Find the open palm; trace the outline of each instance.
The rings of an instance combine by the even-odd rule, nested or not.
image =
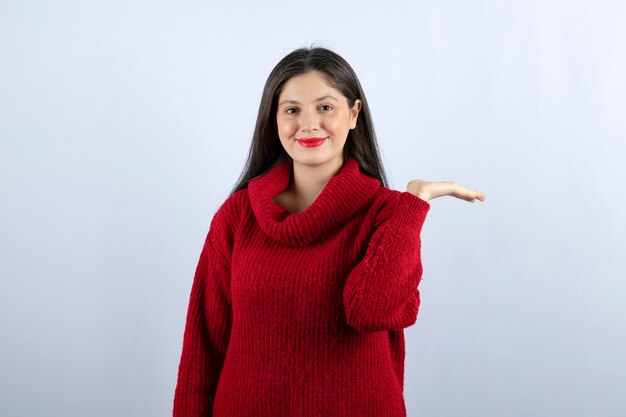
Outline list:
[[[474,203],[476,198],[484,203],[486,197],[484,194],[478,191],[466,188],[454,182],[450,181],[430,182],[419,179],[409,181],[407,185],[407,191],[426,201],[439,197],[448,195]]]

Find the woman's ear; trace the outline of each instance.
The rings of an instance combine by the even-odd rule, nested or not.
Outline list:
[[[362,102],[360,99],[356,99],[354,104],[351,110],[351,120],[350,129],[355,129],[358,116],[358,115],[362,107]]]

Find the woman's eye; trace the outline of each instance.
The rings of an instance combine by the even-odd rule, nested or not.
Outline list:
[[[286,114],[290,114],[291,115],[295,114],[298,110],[297,108],[287,108],[285,111]],[[324,111],[328,111],[333,109],[333,107],[329,105],[323,105],[319,107]]]

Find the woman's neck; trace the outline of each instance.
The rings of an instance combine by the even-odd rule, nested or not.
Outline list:
[[[322,166],[316,166],[293,162],[292,176],[288,188],[275,199],[276,202],[282,205],[292,213],[296,214],[303,211],[314,202],[321,193],[328,182],[333,176],[337,174],[343,165],[343,161],[339,160]]]

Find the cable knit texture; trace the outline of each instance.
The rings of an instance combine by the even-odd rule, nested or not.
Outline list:
[[[420,232],[431,205],[413,194],[382,187],[378,181],[362,172],[356,159],[347,159],[337,174],[331,178],[313,204],[299,214],[293,214],[272,200],[288,187],[292,174],[292,162],[281,162],[227,199],[213,216],[195,273],[190,296],[173,408],[173,416],[253,417],[365,416],[406,417],[404,394],[405,328],[416,322],[420,300],[418,285],[422,275]]]

